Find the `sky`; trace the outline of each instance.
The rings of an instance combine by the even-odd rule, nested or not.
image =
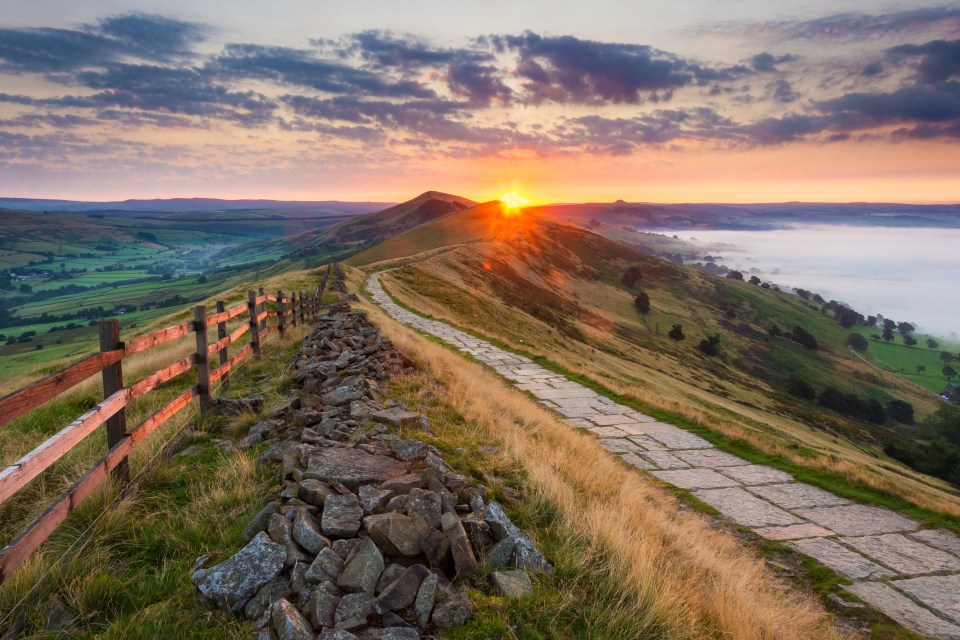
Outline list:
[[[483,201],[515,189],[534,203],[599,201],[700,202],[864,201],[938,203],[960,200],[960,4],[838,0],[782,3],[756,0],[584,1],[364,0],[348,3],[325,0],[157,0],[136,2],[113,0],[2,0],[0,16],[0,196],[97,200],[164,197],[198,197],[400,201],[432,188]]]

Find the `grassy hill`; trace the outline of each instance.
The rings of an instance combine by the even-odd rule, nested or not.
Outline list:
[[[351,263],[368,269],[404,265],[384,277],[387,288],[409,306],[543,359],[655,411],[665,411],[752,450],[865,487],[876,489],[934,512],[960,516],[959,490],[944,482],[913,471],[883,454],[884,445],[913,437],[909,428],[891,420],[878,425],[845,416],[787,392],[797,380],[807,381],[818,394],[828,387],[885,405],[893,399],[911,403],[919,418],[934,413],[940,403],[934,395],[857,357],[844,345],[849,332],[814,305],[790,294],[716,276],[649,256],[581,229],[551,222],[529,212],[507,217],[497,203],[489,203],[406,232],[352,258]],[[789,333],[798,325],[815,338],[819,346],[814,351],[786,338],[769,335],[772,324]],[[719,354],[708,357],[697,345],[712,336],[719,337]],[[641,290],[649,296],[651,311],[641,314],[633,303]],[[628,287],[621,279],[630,266],[639,268],[639,281]],[[675,341],[668,335],[674,325],[681,325],[685,340]]]

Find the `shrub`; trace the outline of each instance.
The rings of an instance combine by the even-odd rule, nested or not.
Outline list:
[[[888,401],[886,409],[889,417],[903,424],[914,424],[914,408],[911,403],[897,399]]]
[[[677,342],[684,340],[685,336],[682,329],[682,325],[678,324],[674,324],[671,329],[668,333],[668,337],[672,339]]]
[[[847,344],[858,351],[866,351],[869,345],[868,342],[864,336],[858,333],[850,333],[847,339]]]
[[[645,314],[649,313],[650,309],[650,300],[648,295],[646,292],[640,291],[634,300],[634,305],[639,312]]]
[[[816,393],[814,387],[805,379],[799,375],[793,374],[787,380],[787,384],[786,389],[789,394],[812,402],[816,397]]]
[[[812,350],[816,350],[818,346],[816,339],[807,331],[798,325],[794,327],[789,337],[794,341],[807,348]]]
[[[719,352],[720,336],[716,334],[700,341],[698,347],[700,351],[709,356],[716,356]]]

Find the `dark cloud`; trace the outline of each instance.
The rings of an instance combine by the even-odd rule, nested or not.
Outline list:
[[[190,46],[205,38],[206,29],[199,25],[159,16],[136,13],[109,18],[95,25],[77,29],[30,28],[26,29],[0,29],[0,69],[17,72],[53,73],[100,66],[132,57],[156,61],[167,61],[190,54]]]
[[[679,88],[694,83],[704,84],[732,79],[749,71],[744,67],[707,68],[699,66],[678,56],[643,45],[600,42],[580,39],[572,36],[546,37],[529,31],[520,36],[498,35],[483,39],[499,51],[515,51],[519,55],[515,74],[523,81],[527,102],[546,102],[595,104],[605,102],[635,104],[646,100],[655,101],[667,99]]]
[[[860,75],[867,77],[874,77],[882,75],[884,71],[884,68],[882,63],[874,61],[865,65],[860,71]]]
[[[608,118],[596,115],[568,118],[552,132],[549,144],[556,148],[614,155],[624,155],[632,153],[641,147],[665,145],[680,138],[707,139],[712,138],[711,130],[732,125],[732,121],[707,108],[688,109],[659,109],[649,114],[627,118]]]
[[[864,123],[875,125],[896,122],[933,123],[955,121],[960,121],[960,81],[952,81],[934,87],[921,85],[904,87],[888,93],[850,93],[834,99],[820,102],[817,106],[823,113],[830,114],[836,119],[845,123],[853,123],[861,127]]]
[[[768,95],[776,102],[785,104],[793,102],[800,98],[800,94],[796,92],[790,82],[783,78],[777,78],[766,85]]]
[[[960,6],[939,6],[893,12],[878,15],[852,12],[840,13],[809,20],[785,20],[754,23],[726,23],[712,26],[705,31],[743,34],[774,39],[778,38],[824,40],[854,40],[867,37],[893,34],[900,35],[908,33],[941,32],[952,34],[960,32]]]
[[[763,52],[753,56],[750,60],[750,66],[755,70],[761,72],[773,72],[778,71],[777,65],[798,60],[797,56],[789,54],[779,56],[775,56],[767,52]]]
[[[314,52],[286,47],[266,46],[251,44],[229,44],[224,52],[213,60],[208,67],[222,77],[234,80],[252,79],[267,80],[282,84],[299,86],[336,94],[357,94],[401,98],[432,98],[437,94],[417,80],[394,80],[384,74],[356,67],[345,63],[318,58]]]
[[[940,83],[955,77],[960,77],[960,40],[949,41],[937,40],[921,45],[901,45],[888,50],[888,55],[895,60],[911,59],[920,58],[917,69],[919,81],[930,84]]]
[[[471,102],[481,105],[486,105],[496,101],[502,104],[510,101],[512,97],[512,91],[501,79],[502,72],[495,66],[467,61],[450,64],[445,78],[449,89],[456,95],[468,98]]]

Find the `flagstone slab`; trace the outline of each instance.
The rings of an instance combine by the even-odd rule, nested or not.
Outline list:
[[[842,535],[858,536],[911,531],[917,528],[917,523],[885,508],[863,505],[847,505],[832,507],[822,507],[796,510],[798,515],[832,530]]]
[[[534,395],[541,399],[551,400],[556,399],[585,398],[593,398],[597,396],[595,392],[586,388],[558,389],[550,389],[531,391]]]
[[[639,456],[632,453],[626,453],[619,456],[627,463],[641,470],[645,470],[656,469],[650,462]]]
[[[873,579],[894,577],[896,573],[833,541],[822,537],[792,541],[790,545],[802,553],[815,559],[827,567],[849,578],[855,579]]]
[[[865,555],[905,575],[915,575],[947,571],[960,571],[960,558],[908,538],[900,534],[886,534],[881,536],[849,537],[843,538],[844,543],[855,548]]]
[[[808,538],[834,536],[834,532],[827,529],[811,523],[803,523],[793,525],[773,527],[762,527],[754,529],[754,533],[770,540],[792,540]]]
[[[960,623],[960,575],[947,575],[945,576],[937,576],[921,577],[894,581],[889,584],[912,596],[924,604],[944,614],[955,622]]]
[[[611,426],[632,423],[633,420],[622,414],[602,414],[589,417],[587,419],[599,426]]]
[[[651,474],[672,485],[691,490],[731,487],[739,486],[737,482],[710,469],[697,468],[693,469],[662,471],[655,471]]]
[[[740,488],[724,488],[694,491],[695,496],[715,508],[728,518],[741,525],[752,527],[760,527],[764,526],[798,524],[801,520],[766,501],[756,497]]]
[[[943,551],[946,551],[960,557],[960,537],[949,531],[937,529],[919,531],[909,535],[911,537]]]
[[[751,487],[750,491],[788,510],[809,507],[834,506],[849,504],[849,501],[816,487],[803,483],[795,482],[793,483],[764,485]]]
[[[873,582],[857,582],[844,588],[881,611],[886,615],[904,626],[928,637],[949,640],[960,640],[960,626],[942,619],[895,590],[886,584]]]
[[[628,434],[616,427],[589,427],[588,430],[599,438],[609,438],[624,437]]]
[[[666,447],[660,443],[646,436],[640,435],[629,435],[628,439],[640,446],[649,451],[665,451]],[[618,427],[620,428],[629,433],[628,429],[623,427]]]
[[[694,434],[679,429],[675,433],[657,433],[650,436],[660,442],[669,449],[704,449],[713,448],[713,445],[708,441]]]
[[[745,460],[731,454],[714,449],[704,449],[702,450],[681,450],[675,451],[675,455],[687,462],[692,466],[714,468],[718,467],[741,466],[747,464]],[[651,434],[652,438],[660,440],[657,434]]]
[[[636,444],[625,438],[601,438],[598,442],[603,448],[612,453],[631,453],[642,450]]]
[[[652,450],[654,451],[643,451],[640,455],[651,462],[657,468],[666,470],[690,468],[690,465],[668,452],[664,451]]]
[[[793,476],[783,471],[764,465],[750,465],[719,468],[718,471],[723,474],[736,480],[745,485],[755,485],[790,482],[793,480]]]

